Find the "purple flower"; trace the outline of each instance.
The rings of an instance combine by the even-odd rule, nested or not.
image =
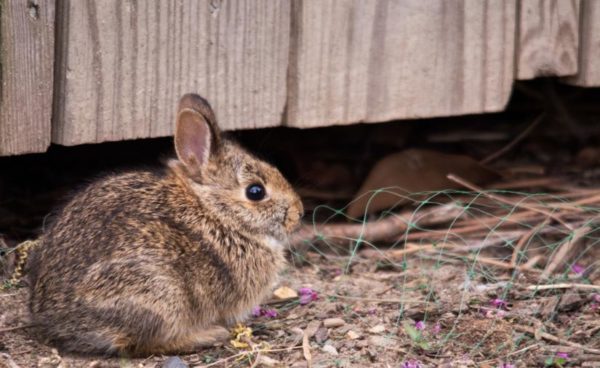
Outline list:
[[[263,308],[262,313],[262,315],[267,317],[270,318],[274,318],[278,316],[278,314],[276,310],[274,309],[268,309],[264,310]]]
[[[508,304],[505,300],[498,298],[496,298],[490,301],[490,302],[493,306],[497,308],[501,308],[506,309],[506,308]]]
[[[595,302],[600,303],[600,294],[593,294],[592,298]]]
[[[436,335],[440,333],[441,331],[441,326],[439,322],[435,324],[432,330],[434,335]]]
[[[252,308],[252,312],[251,312],[254,317],[260,317],[262,316],[270,318],[274,318],[278,316],[278,312],[274,309],[265,309],[259,306],[256,306]]]
[[[420,331],[424,330],[425,328],[425,323],[422,321],[417,321],[415,324],[415,328]]]
[[[509,363],[502,363],[502,364],[497,367],[499,368],[516,368],[516,365]]]
[[[256,317],[260,317],[262,314],[262,308],[260,306],[256,306],[254,307],[253,307],[251,312],[252,316]]]
[[[310,288],[300,288],[298,292],[300,296],[299,301],[301,305],[305,305],[309,303],[318,299],[318,293]]]
[[[368,309],[367,312],[368,315],[373,315],[377,314],[377,309],[376,307],[372,307]]]
[[[401,368],[421,368],[422,366],[420,361],[414,360],[407,360],[409,361],[405,361],[401,366]]]
[[[303,287],[298,290],[299,295],[309,295],[313,293],[313,290],[310,288]]]
[[[571,266],[571,270],[575,273],[579,275],[583,275],[586,269],[584,266],[578,264],[574,264]]]
[[[566,360],[569,359],[569,354],[565,352],[557,352],[556,355],[556,357],[561,358]]]

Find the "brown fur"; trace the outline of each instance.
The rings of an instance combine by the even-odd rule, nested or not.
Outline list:
[[[189,156],[170,161],[163,172],[139,171],[108,177],[94,183],[76,195],[62,210],[54,223],[42,236],[42,243],[32,255],[28,266],[31,284],[30,308],[33,321],[44,338],[64,350],[84,353],[141,355],[192,351],[198,347],[212,342],[222,335],[222,326],[244,320],[252,307],[260,302],[270,290],[285,262],[282,249],[271,244],[286,241],[287,234],[296,227],[303,210],[300,200],[278,170],[255,158],[234,143],[221,137],[210,106],[196,95],[186,95],[180,104],[180,111],[193,109],[191,128],[177,129],[175,140],[178,155],[185,151]],[[245,198],[245,188],[251,183],[263,183],[269,197],[256,203]],[[190,130],[201,137],[202,142],[190,141]],[[203,129],[194,130],[193,124],[199,124]],[[204,147],[210,154],[203,159]],[[178,128],[181,123],[181,113],[178,117]]]

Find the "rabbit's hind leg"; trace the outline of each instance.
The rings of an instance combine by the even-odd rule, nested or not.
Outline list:
[[[99,263],[93,266],[83,280],[78,284],[75,292],[80,302],[76,308],[73,304],[67,314],[72,314],[71,323],[60,323],[60,325],[72,328],[74,339],[62,343],[67,350],[83,352],[95,352],[134,356],[150,354],[169,350],[173,341],[181,340],[182,335],[186,335],[190,327],[198,324],[198,317],[193,315],[190,296],[183,284],[165,265],[149,264],[142,259],[133,257]]]
[[[48,342],[58,347],[62,351],[87,354],[110,356],[118,355],[123,356],[133,356],[147,353],[150,346],[157,346],[156,341],[162,341],[165,328],[164,318],[152,311],[126,301],[116,301],[113,307],[97,306],[78,303],[77,307],[71,310],[38,315],[40,333],[45,336]]]

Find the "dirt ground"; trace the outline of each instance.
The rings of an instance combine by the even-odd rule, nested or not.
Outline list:
[[[527,290],[528,285],[536,285],[537,279],[526,274],[515,276],[508,272],[469,278],[469,263],[443,262],[439,264],[416,256],[409,259],[405,270],[390,270],[388,266],[375,267],[371,259],[355,256],[349,266],[349,258],[308,252],[303,266],[290,265],[280,284],[295,290],[311,288],[318,296],[302,306],[297,298],[262,305],[266,309],[276,309],[277,316],[252,317],[246,325],[252,329],[251,346],[236,348],[228,341],[223,345],[179,357],[191,367],[271,366],[309,367],[309,360],[312,367],[476,367],[500,367],[504,364],[512,364],[517,367],[539,367],[559,353],[566,353],[570,356],[564,366],[580,366],[584,363],[600,365],[600,357],[568,344],[580,344],[591,349],[600,349],[600,301],[595,300],[598,292],[571,289],[534,292]],[[4,352],[2,363],[8,367],[162,367],[169,357],[157,356],[140,359],[65,356],[40,343],[24,327],[0,334],[0,351]],[[7,328],[27,326],[26,288],[7,290],[0,295],[0,323]],[[600,272],[596,274],[592,284],[600,285]],[[544,338],[542,330],[561,341]],[[499,298],[506,301],[506,306],[493,302]],[[600,249],[590,256],[600,260]],[[9,355],[16,365],[6,362]]]
[[[549,104],[544,97],[545,84],[534,82],[520,87],[527,92],[515,97],[504,114],[308,130],[277,129],[235,133],[240,142],[274,162],[297,188],[306,207],[304,242],[294,243],[288,267],[274,293],[245,325],[233,330],[231,338],[220,345],[177,357],[153,356],[142,359],[73,356],[59,352],[38,341],[28,326],[26,287],[9,287],[0,291],[0,368],[119,367],[402,367],[600,367],[600,181],[600,112],[597,107],[600,90],[589,92],[559,85],[558,96],[566,102],[568,109]],[[34,238],[43,229],[48,212],[75,190],[105,171],[119,171],[135,165],[157,164],[159,158],[172,154],[172,141],[168,138],[149,141],[126,142],[70,148],[53,146],[48,154],[0,159],[0,244],[0,282],[9,279],[15,264],[15,254],[5,252],[24,240]],[[430,185],[426,190],[449,183],[438,171],[463,163],[490,180],[480,186],[498,191],[486,192],[465,182],[452,184],[455,192],[441,191],[435,197],[412,202],[396,193],[381,202],[379,212],[348,219],[344,212],[364,183],[371,169],[394,153],[396,169],[383,168],[386,173],[400,172],[392,186]],[[434,159],[419,161],[422,148],[438,152]],[[462,154],[473,159],[457,159],[449,154]],[[407,175],[416,162],[423,165]],[[535,120],[545,110],[545,120]],[[375,182],[373,189],[388,185]],[[460,176],[469,179],[470,170]],[[532,102],[523,96],[536,96]]]

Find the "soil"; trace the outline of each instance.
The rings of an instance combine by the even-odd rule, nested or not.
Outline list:
[[[304,266],[290,265],[279,284],[293,289],[312,288],[319,297],[302,306],[296,298],[262,305],[277,310],[277,317],[252,317],[246,325],[252,329],[251,348],[235,348],[227,341],[223,345],[179,357],[191,366],[249,366],[259,363],[263,366],[309,367],[302,343],[303,334],[307,333],[312,367],[399,367],[408,362],[420,362],[420,367],[446,366],[451,367],[497,367],[507,363],[520,367],[537,367],[560,352],[569,353],[568,366],[581,366],[582,362],[600,361],[600,355],[589,354],[581,349],[554,342],[521,330],[518,326],[542,327],[549,334],[591,348],[600,349],[600,303],[595,303],[593,291],[555,290],[533,293],[526,286],[537,284],[535,278],[522,273],[515,277],[508,272],[485,277],[481,274],[469,279],[469,263],[446,263],[440,264],[417,257],[408,259],[408,267],[402,272],[374,269],[372,260],[358,256],[349,263],[349,258],[308,252]],[[27,288],[13,288],[0,294],[0,323],[8,328],[23,327],[0,335],[0,351],[8,353],[19,367],[162,367],[169,357],[154,356],[143,359],[85,357],[62,354],[37,341],[27,328]],[[344,325],[326,328],[323,322],[331,318],[341,318]],[[509,304],[496,307],[491,301],[501,297]],[[596,273],[592,283],[600,286],[600,273]],[[590,256],[600,260],[600,249]],[[423,330],[416,329],[421,321]],[[417,336],[410,336],[416,330]]]
[[[280,300],[275,296],[261,307],[276,310],[276,315],[253,317],[244,325],[253,331],[248,337],[233,331],[231,341],[177,357],[155,356],[138,359],[119,357],[77,356],[63,353],[39,341],[28,327],[27,288],[11,286],[0,291],[0,367],[170,367],[313,367],[600,367],[600,247],[597,240],[599,200],[562,216],[559,220],[589,229],[549,277],[541,275],[574,233],[566,232],[559,222],[517,204],[508,206],[481,195],[481,203],[459,202],[472,204],[470,216],[442,221],[420,231],[406,244],[401,237],[387,241],[316,241],[309,247],[299,247],[289,255],[290,263],[277,288],[288,287],[296,292],[307,287],[315,294],[314,300],[293,296]],[[302,194],[307,211],[306,222],[348,224],[339,210],[348,204],[375,162],[390,153],[414,147],[463,154],[480,159],[498,151],[529,126],[541,108],[549,119],[489,166],[503,175],[504,181],[561,179],[564,185],[551,192],[575,196],[562,203],[600,196],[600,131],[597,124],[599,110],[592,108],[600,93],[560,86],[558,95],[569,103],[570,117],[544,102],[533,103],[517,92],[506,113],[481,116],[306,130],[277,129],[236,133],[237,139],[277,164]],[[113,171],[136,165],[154,164],[171,150],[170,138],[149,141],[127,142],[72,148],[52,147],[49,154],[0,159],[0,248],[7,249],[42,232],[46,215],[74,190],[106,170]],[[13,253],[0,257],[0,282],[9,279],[17,260]],[[531,246],[523,248],[523,262],[516,268],[509,266],[518,241],[531,236]],[[519,187],[519,191],[535,193],[549,188],[532,185]],[[534,82],[521,87],[541,92],[547,84]],[[505,224],[508,215],[528,215],[516,224]],[[516,204],[519,195],[504,194]],[[473,232],[454,232],[472,225]],[[428,229],[439,237],[422,235]],[[495,222],[484,224],[483,219],[495,218]],[[442,208],[434,214],[445,216]],[[548,288],[536,290],[537,284]],[[399,205],[393,211],[404,211]]]

